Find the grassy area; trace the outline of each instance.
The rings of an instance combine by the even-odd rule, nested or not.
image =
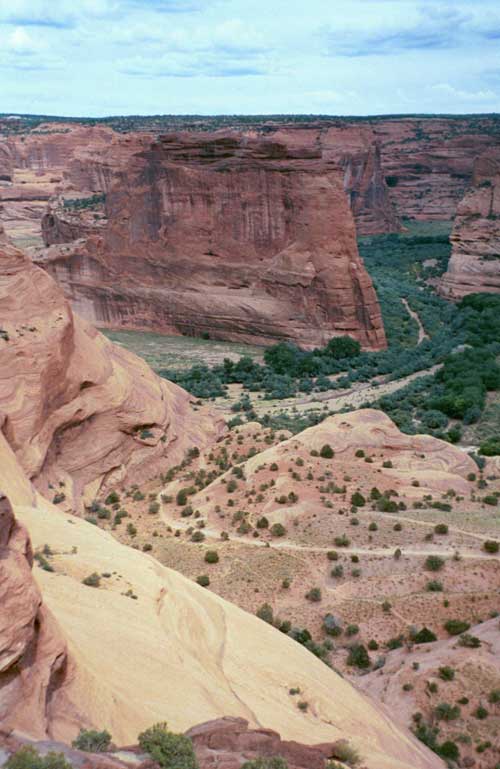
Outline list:
[[[153,370],[159,371],[165,368],[184,370],[196,365],[203,364],[210,366],[222,364],[225,357],[236,361],[242,356],[246,355],[257,361],[261,361],[263,352],[262,348],[236,343],[226,342],[179,336],[168,336],[150,332],[134,331],[118,331],[106,329],[101,329],[102,333],[112,341],[130,350],[146,360]]]

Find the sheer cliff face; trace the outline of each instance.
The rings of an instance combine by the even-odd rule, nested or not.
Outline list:
[[[453,248],[447,272],[443,276],[439,291],[446,297],[458,299],[470,293],[481,292],[500,292],[500,149],[492,149],[481,156],[476,162],[474,176],[474,186],[467,194],[459,205],[451,238]]]
[[[267,344],[284,338],[305,347],[323,344],[334,335],[350,334],[368,348],[382,348],[385,340],[377,297],[357,251],[354,224],[343,189],[342,177],[333,161],[323,158],[321,150],[230,135],[185,134],[167,136],[134,158],[107,195],[108,226],[102,238],[90,239],[84,248],[76,247],[71,255],[48,255],[43,265],[63,284],[76,309],[96,323],[132,327],[149,327],[172,333],[207,333],[216,338]]]
[[[176,386],[155,376],[141,359],[113,345],[73,313],[61,290],[45,271],[34,266],[24,254],[8,244],[0,235],[0,359],[0,436],[5,438],[23,470],[40,491],[52,498],[57,492],[65,498],[65,504],[77,508],[86,495],[92,499],[100,487],[119,482],[137,482],[182,459],[188,447],[212,438],[214,427],[211,419],[192,411],[188,394]]]
[[[266,135],[270,136],[276,141],[282,141],[292,148],[305,147],[322,150],[323,157],[338,164],[343,171],[344,188],[354,217],[358,235],[369,235],[399,231],[401,227],[400,222],[390,195],[381,161],[381,148],[373,128],[367,125],[339,122],[335,125],[316,123],[303,127],[292,124],[286,124],[273,130],[266,130]]]

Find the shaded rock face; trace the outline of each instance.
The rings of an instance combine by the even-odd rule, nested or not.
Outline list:
[[[61,290],[46,272],[34,266],[24,254],[0,239],[0,315],[2,326],[0,342],[0,412],[2,416],[2,434],[27,476],[52,499],[49,483],[71,503],[97,491],[102,484],[150,477],[169,464],[181,460],[187,448],[213,436],[212,419],[192,412],[189,395],[178,387],[158,378],[141,359],[112,344],[73,313]]]
[[[48,731],[52,702],[67,668],[67,656],[66,645],[51,615],[43,605],[41,594],[31,574],[33,558],[30,542],[25,529],[16,522],[9,500],[0,493],[0,722],[3,728],[15,727],[21,731],[30,729],[43,733]]]
[[[377,297],[357,251],[354,225],[345,196],[341,177],[334,162],[323,157],[321,148],[290,147],[283,143],[230,135],[169,135],[135,157],[107,195],[108,225],[102,239],[88,239],[85,248],[76,248],[71,256],[48,253],[41,263],[63,285],[74,306],[89,319],[101,325],[154,328],[170,333],[199,334],[206,332],[216,338],[267,344],[283,339],[308,347],[322,345],[334,335],[350,334],[368,348],[379,349],[386,345]]]
[[[478,292],[500,292],[500,148],[485,152],[475,163],[474,186],[467,194],[459,205],[451,238],[453,248],[447,271],[442,278],[439,289],[443,296],[453,299],[459,299],[468,294]]]

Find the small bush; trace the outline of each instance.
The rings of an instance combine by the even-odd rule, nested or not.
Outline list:
[[[271,526],[270,531],[271,535],[275,537],[281,537],[285,536],[286,532],[286,528],[280,523],[276,523]]]
[[[201,575],[196,578],[196,580],[197,584],[203,587],[208,587],[210,584],[210,580],[208,576],[209,575]]]
[[[489,714],[487,710],[483,705],[479,705],[476,709],[473,714],[476,719],[483,720],[487,718]]]
[[[361,669],[366,669],[370,667],[370,658],[368,652],[366,648],[363,644],[355,644],[350,648],[347,660],[347,664],[352,667],[357,667]]]
[[[359,492],[355,492],[351,497],[351,504],[354,506],[358,507],[362,507],[366,504],[366,500],[364,496],[360,493]]]
[[[413,636],[414,643],[419,644],[431,643],[437,640],[437,636],[429,629],[425,627]]]
[[[488,553],[491,554],[496,554],[500,551],[500,546],[499,542],[492,540],[486,540],[483,544],[483,550]]]
[[[148,509],[149,514],[158,514],[160,510],[160,505],[156,500],[155,502],[151,502]]]
[[[43,756],[31,745],[25,745],[9,757],[3,766],[6,769],[72,769],[72,766],[67,761],[63,753],[50,752]]]
[[[459,718],[461,713],[459,705],[452,705],[448,703],[444,702],[437,705],[434,711],[437,720],[451,721]]]
[[[425,568],[430,571],[434,571],[435,572],[440,570],[444,567],[445,563],[444,559],[439,556],[435,555],[431,555],[426,558],[425,564]]]
[[[447,632],[452,636],[464,634],[470,627],[470,625],[468,622],[456,619],[450,619],[444,623],[444,627]]]
[[[434,532],[439,535],[447,535],[449,530],[448,526],[445,524],[437,524],[434,528]]]
[[[429,592],[442,592],[443,590],[443,586],[441,582],[437,580],[432,580],[427,582],[426,586],[426,590]]]
[[[463,633],[460,637],[458,641],[459,646],[467,648],[479,648],[481,645],[481,641],[479,638],[468,633]]]
[[[349,547],[350,543],[350,539],[344,534],[344,535],[336,537],[335,536],[334,543],[337,548],[338,547]]]
[[[213,564],[214,564],[219,562],[219,556],[217,552],[218,551],[211,550],[207,550],[209,551],[206,551],[204,559],[206,563]]]
[[[329,444],[325,444],[321,449],[319,453],[322,458],[324,458],[329,459],[334,457],[334,451],[330,445]]]
[[[444,681],[452,681],[455,677],[455,673],[454,669],[448,666],[444,666],[439,668],[439,677]]]
[[[317,602],[321,601],[322,597],[321,591],[319,587],[315,587],[313,588],[312,588],[307,592],[305,596],[308,601],[312,602]]]
[[[99,752],[104,752],[109,749],[111,742],[111,735],[105,730],[101,731],[81,729],[78,735],[72,743],[73,747],[83,751],[96,753]]]
[[[148,754],[152,760],[158,763],[162,769],[198,769],[198,763],[196,758],[191,740],[183,734],[176,734],[168,730],[167,724],[163,723],[155,725],[139,735],[139,744],[142,750]]]
[[[100,575],[95,572],[94,572],[83,579],[82,582],[84,585],[96,588],[100,586]]]

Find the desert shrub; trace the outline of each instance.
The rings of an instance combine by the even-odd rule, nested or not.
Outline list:
[[[111,491],[108,495],[105,500],[105,504],[108,505],[119,504],[120,502],[120,497],[116,491]]]
[[[166,723],[157,724],[140,734],[138,739],[141,749],[145,752],[164,769],[198,769],[198,763],[196,758],[191,740],[184,735],[174,733],[169,731]]]
[[[321,590],[317,587],[313,587],[307,592],[305,596],[308,601],[313,602],[317,602],[321,601],[322,597]]]
[[[276,523],[271,526],[270,531],[271,535],[275,537],[280,537],[285,536],[286,532],[286,528],[280,523]]]
[[[345,632],[348,637],[351,637],[358,634],[359,632],[359,626],[356,624],[349,624],[346,628]]]
[[[340,620],[330,613],[325,615],[323,622],[323,628],[327,634],[334,637],[338,637],[342,632],[342,624]]]
[[[208,575],[199,575],[196,579],[197,584],[203,587],[208,587],[210,584],[210,580]]]
[[[479,638],[468,633],[463,633],[458,640],[458,644],[463,647],[468,648],[478,648],[481,646],[481,642]]]
[[[479,453],[484,456],[496,456],[500,455],[500,436],[496,437],[492,437],[483,442],[480,447]]]
[[[239,768],[242,769],[288,769],[288,764],[282,757],[260,758],[247,761]]]
[[[342,565],[338,563],[331,571],[331,577],[334,578],[339,578],[343,577],[344,573],[344,569]]]
[[[361,669],[366,669],[370,667],[370,658],[366,647],[362,644],[355,644],[350,647],[347,659],[347,665],[353,667],[357,667]]]
[[[419,644],[431,643],[437,640],[437,636],[429,629],[425,627],[418,632],[413,636],[414,643]]]
[[[4,765],[4,769],[72,769],[71,764],[67,762],[64,754],[60,753],[50,752],[42,757],[33,745],[25,745],[18,750],[8,758]]]
[[[321,457],[329,459],[334,457],[334,451],[330,445],[328,444],[324,444],[326,445],[323,445],[319,452]]]
[[[426,590],[430,592],[442,592],[443,590],[443,586],[441,582],[437,580],[431,580],[427,582],[426,586]]]
[[[454,669],[448,666],[444,666],[439,668],[439,677],[444,681],[452,681],[455,677],[455,673]]]
[[[488,495],[484,497],[483,496],[482,502],[491,506],[494,506],[498,505],[498,497],[495,495]]]
[[[160,505],[156,500],[155,502],[151,502],[148,509],[149,514],[158,514],[160,510]]]
[[[344,534],[345,535],[335,537],[334,539],[334,543],[336,547],[349,547],[350,543],[350,539]]]
[[[137,534],[137,529],[134,524],[130,523],[128,523],[126,528],[127,534],[131,537],[135,537]]]
[[[205,554],[204,561],[210,564],[214,564],[219,562],[219,556],[217,552],[217,551],[212,550],[208,550]]]
[[[361,757],[357,749],[353,747],[350,743],[345,740],[343,740],[336,743],[334,751],[335,758],[351,767],[357,767],[361,762]]]
[[[256,527],[259,529],[264,529],[269,527],[269,520],[264,516],[263,516],[258,519],[256,523]]]
[[[368,530],[371,532],[376,531],[378,530],[378,526],[376,522],[371,522],[368,527]]]
[[[457,705],[452,705],[448,703],[444,702],[438,704],[433,712],[438,720],[450,721],[455,720],[460,717],[460,707]]]
[[[430,571],[439,571],[444,567],[445,563],[444,559],[439,556],[435,555],[431,555],[426,558],[425,564],[425,568]]]
[[[99,587],[100,583],[100,575],[95,572],[94,572],[83,579],[82,582],[84,585],[96,588]]]
[[[439,535],[444,535],[448,534],[449,528],[448,530],[448,525],[444,524],[437,524],[434,528],[434,532]]]
[[[338,553],[335,551],[332,550],[327,552],[327,556],[328,560],[333,561],[337,561],[339,557]]]
[[[458,747],[454,741],[448,740],[439,745],[437,752],[442,758],[446,760],[457,761],[460,756],[460,752]]]
[[[500,689],[495,689],[490,692],[488,699],[489,704],[499,704],[500,702]]]
[[[192,534],[191,539],[191,541],[195,543],[199,543],[204,541],[205,539],[205,535],[202,531],[198,530],[197,530]]]
[[[111,742],[111,735],[105,730],[101,731],[93,730],[81,729],[78,735],[72,743],[73,747],[83,751],[96,753],[99,752],[104,752],[109,749]]]
[[[470,624],[468,622],[456,619],[450,619],[445,622],[444,625],[445,630],[451,635],[460,635],[466,632],[470,628]]]
[[[473,714],[476,719],[483,720],[487,718],[489,714],[487,710],[483,705],[479,705],[473,713]]]
[[[496,554],[498,553],[500,549],[500,545],[497,541],[491,540],[486,540],[483,544],[483,550],[488,553],[491,554]]]
[[[256,616],[262,620],[270,624],[273,624],[274,616],[272,607],[268,603],[264,603],[261,607],[258,608],[256,612]]]
[[[359,492],[355,492],[351,497],[351,503],[353,506],[360,507],[364,506],[366,504],[366,500],[364,496],[360,493]]]

